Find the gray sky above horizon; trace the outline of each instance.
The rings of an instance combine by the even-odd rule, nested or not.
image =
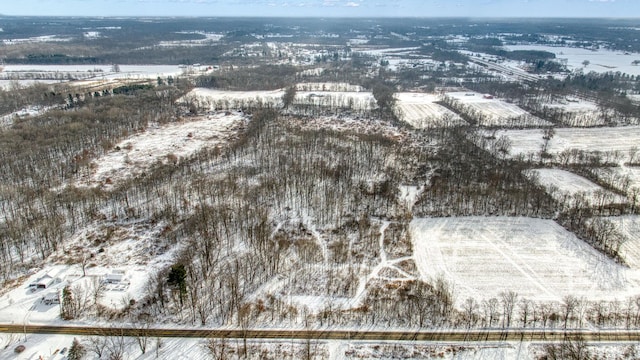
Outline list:
[[[640,0],[244,0],[68,0],[3,0],[0,9],[0,14],[7,15],[46,16],[284,16],[307,17],[472,17],[610,17],[636,18],[640,17]]]

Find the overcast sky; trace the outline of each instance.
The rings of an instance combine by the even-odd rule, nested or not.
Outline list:
[[[406,16],[415,17],[453,16],[468,17],[611,17],[640,18],[640,0],[2,0],[0,13],[5,15],[72,16],[257,16],[380,17]]]

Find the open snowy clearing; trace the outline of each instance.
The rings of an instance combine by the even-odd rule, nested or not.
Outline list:
[[[344,91],[301,91],[296,93],[296,96],[294,101],[295,105],[308,105],[335,108],[348,108],[356,110],[372,110],[377,108],[377,104],[371,92],[360,91],[356,92]]]
[[[300,83],[296,84],[297,91],[302,91],[307,92],[318,91],[327,92],[325,91],[334,92],[362,92],[366,90],[360,85],[354,85],[346,83],[320,82],[317,83],[313,82],[307,82],[305,83]],[[311,69],[311,71],[315,71],[318,75],[322,73],[323,69],[319,68],[320,69]]]
[[[520,126],[524,127],[547,126],[552,124],[546,121],[533,116],[524,110],[513,104],[508,103],[504,101],[473,92],[448,92],[445,96],[451,98],[467,107],[473,112],[479,113],[483,120],[477,125],[484,126]]]
[[[527,218],[493,217],[453,217],[443,218],[414,219],[410,225],[415,261],[420,275],[427,282],[441,275],[453,284],[456,304],[460,306],[469,297],[479,300],[497,297],[503,291],[514,291],[521,297],[536,301],[560,301],[565,295],[584,296],[592,300],[603,299],[621,299],[637,294],[640,290],[640,273],[617,264],[592,248],[556,223],[550,220]]]
[[[606,123],[606,115],[613,116],[613,114],[606,114],[593,102],[581,99],[567,99],[567,100],[560,102],[545,104],[545,107],[562,113],[561,120],[562,124],[571,127],[585,127],[604,126]]]
[[[615,204],[626,203],[626,199],[621,196],[604,189],[600,186],[583,177],[561,169],[555,169],[543,168],[541,169],[533,169],[526,172],[527,176],[536,180],[540,185],[544,186],[549,194],[555,199],[559,201],[566,201],[565,205],[573,204],[575,196],[583,196],[587,205],[593,206]]]
[[[206,147],[222,146],[241,130],[247,119],[242,113],[227,114],[223,113],[201,117],[194,121],[188,121],[161,126],[151,127],[142,132],[122,141],[105,155],[95,160],[91,173],[86,175],[78,181],[77,185],[84,186],[109,185],[122,180],[140,175],[157,163],[174,163],[195,153],[199,150]]]
[[[57,80],[0,80],[0,89],[7,91],[7,90],[11,90],[15,88],[15,86],[21,87],[25,87],[34,85],[39,84],[56,84],[62,82]]]
[[[203,88],[196,88],[182,98],[182,101],[193,101],[203,108],[207,108],[211,110],[220,109],[236,109],[248,106],[254,106],[258,104],[262,104],[277,107],[282,107],[282,102],[283,90],[265,91],[232,91],[218,90]]]
[[[436,103],[439,100],[437,94],[415,93],[397,93],[395,96],[397,101],[396,104],[396,110],[399,114],[399,118],[416,128],[421,129],[439,127],[450,127],[467,125],[467,123],[456,114],[448,109]]]
[[[547,153],[556,156],[564,151],[575,150],[591,153],[599,152],[603,153],[607,152],[611,153],[618,152],[619,158],[601,159],[616,162],[629,160],[631,154],[635,154],[640,143],[640,126],[628,126],[626,127],[584,128],[557,128],[554,135],[548,142]],[[526,130],[500,130],[495,133],[496,139],[504,136],[511,140],[511,149],[508,154],[512,158],[522,155],[526,158],[531,156],[537,160],[545,143],[544,130],[536,129],[528,129]]]
[[[633,75],[640,75],[640,66],[635,66],[631,63],[636,60],[640,60],[640,54],[630,53],[626,53],[604,49],[593,50],[573,47],[559,47],[540,45],[509,45],[504,48],[510,51],[521,50],[527,50],[546,51],[554,53],[558,59],[566,59],[568,68],[574,70],[581,70],[585,73],[593,71],[598,73],[611,72],[621,72]],[[582,64],[585,60],[591,63],[586,67]]]
[[[282,107],[283,103],[282,98],[285,93],[284,90],[260,91],[230,91],[196,88],[184,97],[182,101],[190,101],[194,102],[203,108],[214,109],[238,109],[250,106],[255,106],[260,105],[274,107]],[[297,91],[296,96],[294,101],[295,105],[307,105],[327,107],[351,108],[361,110],[371,110],[377,107],[374,97],[370,92],[358,91]],[[308,85],[314,87],[314,85]]]
[[[37,43],[58,42],[68,42],[73,39],[69,37],[62,37],[58,35],[44,35],[42,36],[38,36],[26,38],[2,39],[2,44],[7,46],[28,43]]]
[[[112,65],[27,65],[3,65],[4,69],[0,73],[0,78],[7,80],[16,79],[22,81],[37,79],[54,80],[85,79],[156,79],[157,77],[178,76],[184,73],[185,69],[181,68],[177,65],[118,65],[119,71],[115,72]]]
[[[203,46],[218,42],[224,37],[224,34],[211,33],[202,31],[179,31],[178,34],[198,34],[204,37],[201,39],[184,40],[168,41],[162,41],[158,43],[158,46],[165,47],[196,46]]]
[[[19,110],[7,115],[0,116],[0,128],[8,127],[12,125],[15,119],[19,119],[27,117],[38,116],[46,112],[54,107],[31,106]]]

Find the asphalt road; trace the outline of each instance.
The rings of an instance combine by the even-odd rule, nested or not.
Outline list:
[[[640,342],[640,330],[623,330],[615,331],[611,330],[597,331],[575,330],[564,331],[560,329],[546,330],[536,329],[502,330],[493,330],[472,329],[468,331],[462,330],[381,331],[365,330],[350,331],[346,330],[299,330],[239,329],[185,329],[175,328],[165,329],[157,328],[139,329],[128,327],[92,327],[70,326],[30,325],[0,325],[0,332],[11,333],[63,334],[68,335],[101,336],[135,336],[158,337],[207,338],[231,338],[266,339],[364,340],[371,341],[423,341],[446,342],[491,342],[514,341],[560,341],[566,339],[582,339],[588,342]]]

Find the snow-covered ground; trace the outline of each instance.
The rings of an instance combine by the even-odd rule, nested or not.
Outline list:
[[[26,38],[4,39],[2,41],[3,44],[8,46],[12,45],[28,43],[35,43],[58,42],[68,42],[73,39],[69,37],[62,37],[58,35],[45,35],[43,36],[39,36]]]
[[[640,141],[640,126],[628,126],[626,127],[592,128],[557,128],[552,138],[548,141],[547,152],[552,155],[557,155],[565,151],[574,150],[584,151],[588,153],[618,152],[620,159],[608,159],[612,161],[628,161],[631,153],[635,153]],[[537,159],[545,143],[544,130],[536,129],[528,129],[524,130],[500,130],[495,133],[496,139],[505,136],[511,140],[511,149],[508,155],[512,158],[522,154],[526,158],[532,156]]]
[[[120,71],[116,72],[112,65],[22,65],[18,64],[14,65],[3,65],[4,68],[0,75],[4,78],[9,80],[15,78],[26,81],[39,78],[61,80],[65,80],[69,77],[74,77],[84,79],[88,78],[99,79],[155,79],[158,77],[177,76],[183,74],[185,70],[177,65],[118,65]]]
[[[625,237],[625,241],[622,244],[620,250],[622,257],[631,268],[640,270],[640,217],[636,215],[628,215],[630,216],[611,217],[606,219],[616,224],[618,231]]]
[[[555,199],[559,201],[565,201],[570,203],[566,205],[573,204],[575,196],[583,196],[587,204],[593,206],[626,203],[626,199],[621,196],[604,189],[600,186],[585,178],[565,170],[557,169],[542,168],[529,170],[525,173],[528,177],[534,179],[547,189],[547,192]]]
[[[158,162],[165,163],[174,163],[195,153],[202,148],[209,147],[222,146],[235,135],[245,123],[247,119],[242,113],[218,113],[216,114],[199,117],[195,120],[150,127],[142,132],[122,141],[105,155],[95,160],[90,173],[78,180],[77,185],[84,186],[109,185],[141,174]]]
[[[574,47],[560,47],[540,45],[509,45],[504,48],[509,51],[522,50],[529,50],[546,51],[554,53],[558,59],[566,59],[569,69],[574,70],[581,70],[586,73],[593,71],[598,73],[611,72],[621,72],[633,75],[640,75],[640,66],[635,66],[631,63],[636,60],[640,60],[640,54],[632,53],[625,53],[621,51],[615,51],[604,49],[593,50]],[[589,65],[584,66],[583,61],[589,61]]]
[[[416,358],[424,359],[433,358],[448,360],[531,360],[535,358],[532,354],[532,346],[527,343],[504,343],[495,345],[472,343],[460,344],[416,342],[387,342],[375,343],[363,341],[321,341],[313,340],[310,345],[313,360],[326,359],[332,360],[353,359],[383,359]],[[86,359],[97,359],[96,353],[89,350],[91,341],[88,337],[64,335],[48,335],[26,334],[26,340],[24,334],[1,334],[0,339],[0,358],[17,360],[36,359],[64,360],[75,337],[82,342],[88,350]],[[135,338],[112,337],[107,339],[104,357],[121,343],[125,344],[122,358],[133,360],[167,359],[184,360],[202,360],[215,358],[206,349],[207,339],[148,338],[146,353],[142,354]],[[246,359],[298,359],[306,355],[307,344],[303,341],[276,341],[248,340],[250,356]],[[228,358],[236,358],[235,349],[242,349],[243,345],[241,340],[227,340]],[[14,349],[19,345],[25,345],[25,350],[20,354],[15,354]]]
[[[325,341],[313,340],[310,345],[312,359],[345,360],[380,359],[431,359],[454,360],[533,360],[544,354],[542,344],[521,342],[493,344],[481,343],[440,343],[413,341],[409,342]],[[121,342],[125,345],[123,353],[124,359],[135,360],[165,359],[186,360],[203,360],[215,358],[206,350],[207,339],[160,338],[148,338],[146,353],[142,354],[135,338],[109,338],[103,357]],[[64,360],[75,337],[88,348],[91,342],[88,337],[64,335],[45,335],[27,334],[25,342],[25,334],[1,334],[0,339],[0,358],[17,360],[36,359]],[[298,359],[306,355],[307,344],[303,341],[272,341],[248,340],[248,345],[250,354],[246,359]],[[623,359],[622,355],[629,346],[622,344],[589,345],[588,349],[600,359]],[[242,340],[228,340],[224,346],[228,349],[227,358],[236,358],[237,354],[236,350],[243,347]],[[20,354],[13,353],[17,345],[24,345],[26,349]],[[86,359],[97,359],[95,352],[88,350]],[[66,354],[60,354],[64,348]]]
[[[345,91],[300,91],[296,93],[295,104],[298,105],[309,105],[336,108],[350,108],[356,110],[372,110],[378,107],[372,93],[360,91],[355,92]]]
[[[500,292],[515,291],[519,296],[535,301],[560,301],[565,295],[584,296],[591,300],[606,299],[624,299],[640,292],[640,272],[636,269],[629,269],[614,262],[585,243],[553,221],[539,219],[515,217],[452,217],[442,218],[414,219],[410,225],[415,261],[422,278],[427,281],[442,276],[453,284],[456,303],[459,307],[469,297],[480,300],[499,296]]]
[[[49,107],[31,106],[19,110],[7,115],[0,116],[0,128],[11,126],[13,123],[14,119],[40,115],[52,108]]]
[[[62,81],[54,80],[0,80],[0,89],[5,90],[10,90],[16,85],[20,87],[30,86],[36,84],[54,84],[59,83]]]
[[[404,203],[408,211],[412,211],[413,207],[417,201],[419,196],[424,190],[424,186],[418,186],[402,185],[399,187],[400,193],[399,200]]]
[[[621,166],[605,168],[600,168],[594,170],[600,180],[621,191],[625,192],[630,199],[635,195],[636,201],[640,201],[638,198],[640,194],[640,168],[628,166],[621,164]]]
[[[67,359],[67,354],[75,337],[82,342],[87,352],[85,359],[98,359],[96,352],[90,351],[91,343],[90,337],[62,335],[26,334],[26,340],[24,334],[3,334],[0,338],[1,343],[0,358],[6,359],[25,360],[37,359],[62,360]],[[135,338],[106,337],[107,344],[103,358],[107,357],[112,348],[118,348],[121,342],[123,346],[122,359],[138,360],[155,359],[187,359],[200,360],[211,359],[211,355],[207,354],[205,347],[205,340],[201,339],[164,338],[160,339],[154,338],[148,338],[146,353],[142,354]],[[25,345],[25,350],[20,354],[15,354],[14,349],[19,345]],[[64,355],[61,353],[65,349]]]
[[[601,126],[605,125],[606,118],[596,103],[582,99],[572,99],[569,101],[564,101],[556,103],[545,104],[546,107],[563,112],[562,123],[567,126],[574,127],[588,127]]]
[[[479,113],[484,119],[477,125],[484,126],[505,126],[542,127],[552,125],[547,121],[543,120],[533,116],[524,110],[513,104],[474,92],[466,91],[468,92],[448,92],[445,96],[452,98],[465,106],[469,107],[471,111]]]
[[[362,92],[366,90],[360,85],[354,85],[346,83],[334,82],[307,82],[295,84],[297,91],[311,92],[315,91],[330,92]],[[324,69],[321,68],[317,69],[311,69],[309,73],[313,71],[319,75]]]
[[[217,109],[237,109],[245,106],[261,104],[277,107],[282,107],[282,98],[284,94],[284,90],[264,91],[231,91],[200,88],[196,88],[182,98],[185,101],[193,101],[203,108],[207,108],[212,110]]]
[[[436,103],[439,99],[437,94],[417,93],[396,93],[396,110],[399,114],[399,118],[416,128],[421,129],[439,127],[462,126],[468,124],[456,114],[448,109]]]
[[[193,101],[203,108],[216,109],[236,109],[261,104],[265,106],[278,107],[282,107],[283,103],[282,98],[285,92],[284,90],[260,91],[232,91],[197,88],[184,97],[184,101]],[[297,105],[308,105],[338,108],[345,108],[350,107],[357,110],[369,110],[373,109],[377,106],[374,98],[371,92],[357,91],[297,91],[294,103]]]
[[[360,48],[355,48],[351,50],[365,54],[377,57],[388,56],[405,56],[411,54],[420,49],[419,47],[392,48],[387,48],[365,47]]]
[[[157,46],[168,47],[191,46],[203,46],[220,41],[224,36],[224,34],[211,33],[202,31],[182,31],[176,33],[183,34],[199,34],[205,38],[199,39],[187,40],[165,41],[161,41]]]

